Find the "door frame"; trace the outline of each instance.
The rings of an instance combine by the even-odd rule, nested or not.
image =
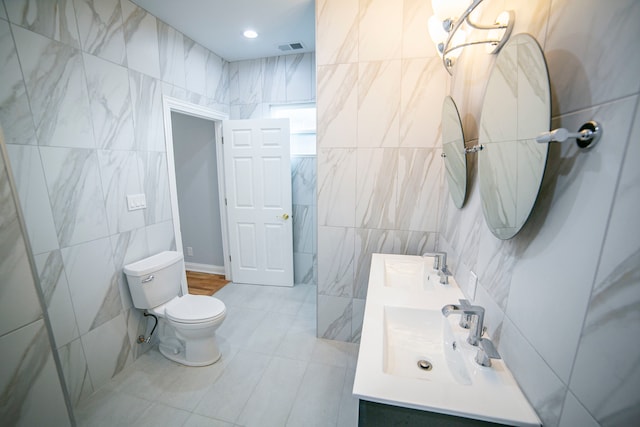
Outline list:
[[[224,162],[222,144],[222,121],[229,118],[228,114],[175,98],[163,95],[163,111],[168,174],[171,210],[172,214],[174,234],[176,241],[176,251],[183,253],[178,203],[174,151],[174,146],[171,117],[171,113],[175,112],[211,121],[214,122],[217,169],[222,236],[222,241],[225,275],[228,280],[232,280],[231,271],[228,261],[229,257],[227,213],[225,205],[226,192],[224,178]],[[185,273],[181,283],[183,295],[187,294],[188,290]]]

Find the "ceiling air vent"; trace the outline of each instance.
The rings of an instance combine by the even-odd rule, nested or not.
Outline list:
[[[283,44],[278,46],[278,49],[284,52],[284,51],[288,51],[304,49],[304,45],[302,43],[298,42],[293,42],[295,43],[291,43]]]

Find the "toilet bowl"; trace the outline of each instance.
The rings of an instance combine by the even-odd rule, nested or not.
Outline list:
[[[216,342],[215,331],[222,323],[226,316],[226,307],[222,301],[214,297],[188,294],[179,297],[180,285],[183,270],[183,257],[179,252],[166,251],[125,266],[124,270],[131,294],[134,306],[156,316],[159,321],[158,333],[159,341],[159,350],[166,358],[188,366],[205,366],[216,362],[221,355]]]
[[[226,315],[226,308],[221,300],[211,297],[187,294],[181,297],[176,297],[159,308],[150,309],[149,312],[164,320],[166,324],[161,327],[159,350],[167,358],[188,366],[205,366],[216,362],[221,356],[215,340],[215,331],[222,323]]]

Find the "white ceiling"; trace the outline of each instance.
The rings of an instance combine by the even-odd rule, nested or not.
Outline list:
[[[228,61],[234,61],[294,53],[310,52],[315,51],[315,21],[314,0],[131,0],[136,4],[197,42]],[[277,48],[281,44],[300,42],[305,46],[302,50],[284,52]],[[242,35],[243,31],[250,28],[258,32],[259,38],[249,40]]]

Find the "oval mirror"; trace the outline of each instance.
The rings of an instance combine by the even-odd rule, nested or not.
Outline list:
[[[448,95],[444,100],[442,110],[442,133],[443,155],[449,191],[454,204],[457,208],[461,208],[465,201],[467,185],[467,168],[463,130],[457,107],[453,99]]]
[[[480,193],[485,220],[493,234],[500,239],[510,239],[518,233],[527,221],[535,203],[543,178],[548,152],[548,143],[537,143],[535,137],[550,128],[550,84],[545,60],[541,48],[533,37],[527,34],[519,34],[512,37],[504,46],[499,53],[488,81],[482,109],[479,132],[479,142],[484,148],[479,154],[478,160]]]

